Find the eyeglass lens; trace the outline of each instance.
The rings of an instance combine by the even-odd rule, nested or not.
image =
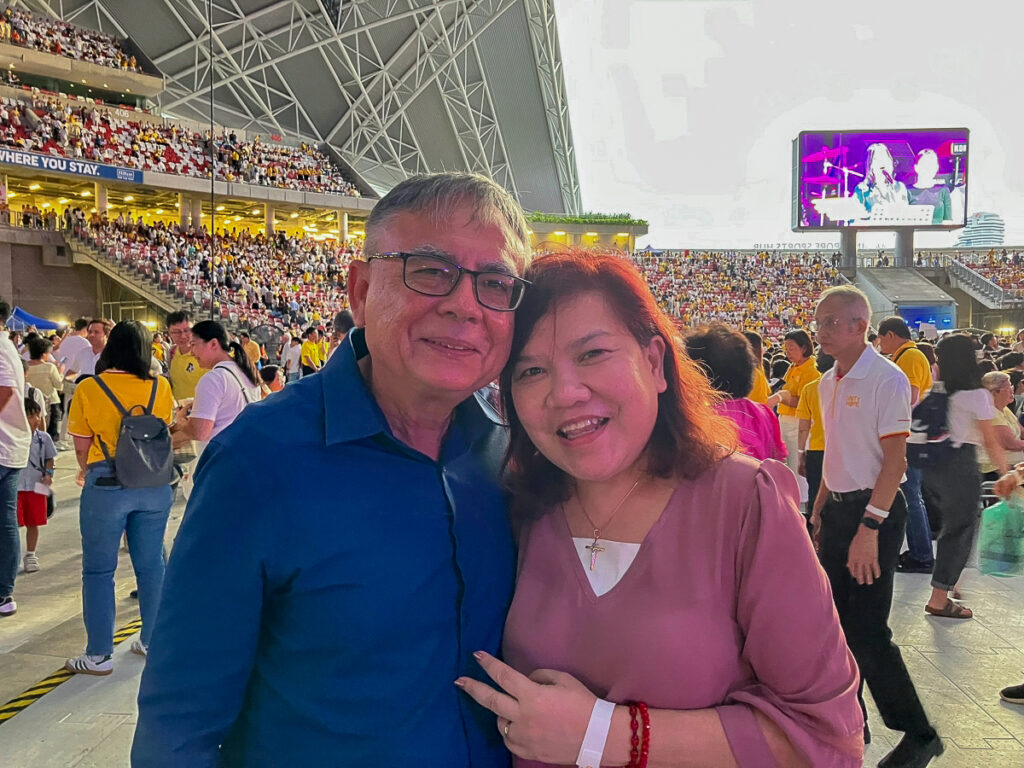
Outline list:
[[[411,255],[407,258],[405,266],[405,281],[411,289],[430,295],[440,296],[450,294],[459,278],[459,271],[456,266],[444,260],[428,256]],[[491,308],[503,310],[511,308],[517,303],[521,287],[517,280],[512,276],[501,272],[483,272],[471,276],[475,279],[476,297],[481,304]]]

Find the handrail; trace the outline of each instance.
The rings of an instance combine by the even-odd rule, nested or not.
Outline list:
[[[955,258],[950,258],[948,268],[951,274],[975,290],[997,302],[999,307],[1004,307],[1010,304],[1020,304],[1024,300],[1011,294],[1005,289]]]

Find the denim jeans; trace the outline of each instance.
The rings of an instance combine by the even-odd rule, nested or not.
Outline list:
[[[109,469],[97,468],[87,472],[80,503],[80,526],[82,541],[83,614],[87,635],[86,652],[93,655],[107,655],[112,653],[115,624],[114,580],[122,532],[126,533],[131,560],[136,575],[142,624],[141,641],[148,645],[160,599],[164,574],[162,551],[165,531],[173,496],[169,485],[152,488],[129,489],[118,486],[97,485],[97,481],[110,476]]]
[[[923,500],[921,488],[923,469],[908,466],[906,470],[906,481],[900,486],[906,499],[908,514],[906,536],[910,555],[919,562],[927,564],[933,563],[932,534],[926,508]]]
[[[17,490],[19,474],[22,470],[0,466],[0,599],[13,595],[15,581],[20,561],[20,539],[17,518]]]

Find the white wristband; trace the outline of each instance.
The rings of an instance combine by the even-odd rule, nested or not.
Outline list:
[[[599,698],[594,705],[586,733],[576,763],[579,768],[599,768],[600,766],[614,711],[616,704]]]
[[[880,518],[885,519],[889,516],[890,512],[886,510],[881,509],[870,504],[866,505],[866,511]]]

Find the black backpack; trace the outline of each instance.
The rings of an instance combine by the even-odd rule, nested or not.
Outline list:
[[[134,405],[127,411],[99,375],[94,376],[95,381],[120,412],[122,419],[115,453],[112,457],[102,438],[98,438],[100,446],[106,460],[113,470],[120,485],[126,488],[148,488],[169,485],[174,478],[174,457],[170,432],[167,424],[153,413],[159,381],[154,379],[150,401],[140,415],[133,412],[142,405]]]
[[[907,442],[907,462],[912,467],[924,469],[938,465],[947,457],[952,449],[948,425],[948,414],[949,398],[941,381],[936,381],[928,395],[913,408],[910,432]]]

